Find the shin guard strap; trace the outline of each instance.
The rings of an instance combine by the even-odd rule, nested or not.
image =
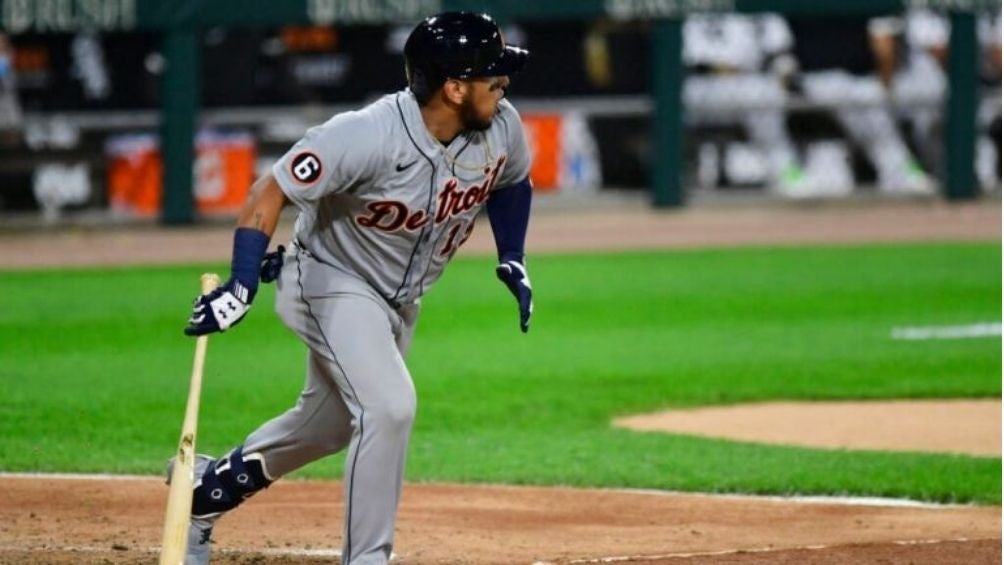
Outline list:
[[[200,481],[193,492],[193,516],[215,515],[233,509],[256,492],[268,487],[272,482],[267,476],[262,458],[257,454],[243,455],[243,446],[239,446],[207,467]]]

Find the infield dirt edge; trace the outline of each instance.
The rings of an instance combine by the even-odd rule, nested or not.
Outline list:
[[[740,441],[830,449],[950,453],[990,457],[1001,457],[1001,399],[942,399],[808,402],[766,402],[669,410],[617,418],[612,425],[628,429],[690,435]]]

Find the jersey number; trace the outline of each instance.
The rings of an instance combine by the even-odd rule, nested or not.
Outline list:
[[[293,177],[300,182],[307,184],[314,182],[320,178],[322,169],[320,160],[312,153],[306,152],[298,155],[294,158],[291,164],[291,169]]]
[[[468,223],[462,221],[453,225],[448,232],[446,243],[439,253],[440,256],[451,258],[456,252],[467,240],[472,234],[474,227],[474,220]]]

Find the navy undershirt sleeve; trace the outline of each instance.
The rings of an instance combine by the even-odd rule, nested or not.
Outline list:
[[[240,227],[235,230],[231,267],[231,274],[250,291],[252,298],[257,289],[260,265],[267,248],[270,238],[265,232],[252,228]]]
[[[524,248],[532,197],[532,190],[529,176],[519,182],[493,191],[487,202],[487,210],[497,249],[500,262],[513,260],[524,263]]]

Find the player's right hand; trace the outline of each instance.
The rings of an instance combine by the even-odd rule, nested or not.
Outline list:
[[[232,276],[228,281],[210,293],[202,295],[195,299],[192,315],[183,331],[186,335],[197,336],[224,331],[240,322],[250,308],[254,293]]]
[[[525,265],[518,261],[509,260],[501,263],[496,267],[496,275],[499,280],[504,283],[516,299],[518,303],[520,318],[519,323],[522,333],[528,332],[531,315],[533,311],[532,288]]]

